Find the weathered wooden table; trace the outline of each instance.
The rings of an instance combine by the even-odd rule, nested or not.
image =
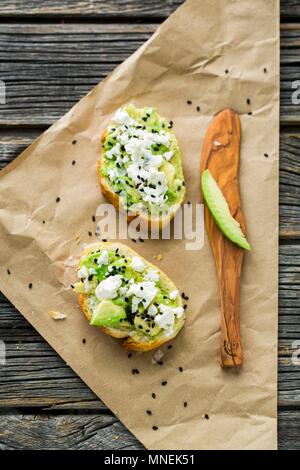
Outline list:
[[[156,28],[183,1],[177,0],[0,0],[0,79],[5,81],[7,88],[7,105],[0,105],[0,168],[11,161],[37,136],[63,114],[95,85],[142,44]],[[0,449],[57,448],[88,449],[138,449],[143,448],[136,440],[22,317],[2,295],[0,299],[0,339],[5,341],[7,349],[7,365],[0,368]],[[292,82],[300,78],[300,0],[281,0],[281,143],[280,166],[280,251],[279,268],[280,274],[279,363],[279,448],[284,449],[300,449],[300,366],[293,365],[291,359],[293,342],[300,339],[300,218],[300,106],[291,104]]]

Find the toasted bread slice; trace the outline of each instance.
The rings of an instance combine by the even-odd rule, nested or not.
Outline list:
[[[128,224],[138,216],[142,223],[150,229],[160,229],[167,225],[172,219],[183,203],[185,194],[185,186],[180,152],[179,147],[172,129],[168,127],[168,123],[150,108],[136,109],[132,104],[122,110],[137,119],[136,123],[141,125],[144,121],[141,121],[143,114],[147,115],[147,109],[151,109],[153,116],[152,120],[155,119],[164,127],[162,138],[166,137],[171,139],[171,147],[174,154],[167,162],[163,155],[167,154],[165,146],[161,156],[154,153],[153,157],[162,157],[162,165],[156,169],[165,176],[167,182],[165,187],[166,191],[164,197],[171,200],[157,206],[153,203],[143,201],[144,187],[139,189],[139,186],[145,184],[145,181],[141,182],[134,181],[125,173],[125,183],[118,185],[118,192],[116,192],[115,182],[110,180],[107,174],[107,166],[112,164],[112,160],[108,160],[107,155],[106,141],[108,136],[112,135],[111,130],[114,124],[114,117],[110,126],[103,131],[101,141],[101,152],[98,164],[98,176],[101,189],[106,198],[111,202],[118,211],[122,210],[126,211]],[[123,202],[123,196],[120,196],[120,192],[127,197],[127,201],[130,200],[130,194],[128,198],[128,192],[129,186],[135,197],[143,209],[136,209],[134,204],[129,204]],[[125,153],[125,158],[129,157],[129,161],[123,164],[123,160],[124,154],[121,152],[119,156],[119,164],[122,165],[122,170],[126,172],[131,162],[131,156]],[[171,171],[171,176],[166,173],[164,166],[168,166]],[[151,125],[143,131],[150,134]],[[139,166],[139,169],[143,172],[144,168]],[[153,136],[157,135],[161,139],[161,135],[157,133]],[[122,145],[123,151],[125,152],[125,146]],[[154,190],[153,185],[149,186]],[[159,206],[161,210],[159,213]]]
[[[171,304],[176,309],[180,308],[183,311],[179,317],[174,317],[174,325],[172,330],[166,331],[162,329],[153,337],[150,336],[136,328],[134,323],[123,327],[122,324],[113,327],[107,326],[103,326],[99,327],[102,332],[115,338],[124,340],[122,344],[124,349],[138,351],[148,351],[159,347],[166,342],[171,340],[176,336],[183,326],[185,321],[185,314],[183,309],[181,296],[178,294],[176,300],[173,300]],[[130,248],[120,243],[98,242],[87,246],[83,252],[80,259],[78,270],[82,269],[82,261],[86,260],[88,256],[92,254],[96,256],[104,251],[111,253],[117,252],[121,259],[124,256],[128,263],[133,257],[137,257],[143,261],[145,266],[145,273],[147,274],[149,269],[154,270],[159,274],[159,290],[165,293],[176,292],[176,287],[169,277],[158,268],[147,261]],[[86,318],[90,321],[94,313],[89,304],[89,296],[95,296],[93,292],[85,293],[78,293],[79,303]],[[146,309],[144,313],[148,313]]]

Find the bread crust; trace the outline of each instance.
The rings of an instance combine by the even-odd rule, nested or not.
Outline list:
[[[127,213],[127,222],[129,223],[135,219],[135,218],[139,217],[143,223],[147,226],[148,230],[162,230],[165,226],[169,224],[174,217],[176,213],[182,205],[184,201],[185,193],[184,191],[181,201],[174,205],[174,210],[164,217],[155,217],[151,215],[145,215],[139,212],[132,214]],[[119,195],[112,191],[101,171],[103,163],[103,156],[104,152],[102,147],[105,141],[107,134],[107,129],[106,127],[102,133],[101,142],[101,147],[100,156],[98,162],[98,178],[101,190],[104,195],[113,205],[117,211],[123,210]]]
[[[172,336],[167,336],[159,338],[153,341],[137,341],[129,335],[129,333],[116,328],[102,327],[98,327],[102,332],[116,339],[123,339],[122,347],[127,350],[146,352],[157,348],[177,336],[177,335],[184,325],[185,319],[185,314],[183,314],[176,330]],[[149,262],[144,258],[126,245],[116,242],[117,243],[105,242],[97,242],[87,246],[83,252],[80,259],[82,259],[88,255],[91,251],[95,251],[101,249],[114,249],[118,248],[120,253],[129,256],[138,256],[144,260],[149,267],[158,270],[160,274],[160,279],[163,284],[172,290],[176,289],[175,285],[167,275],[156,266]],[[78,294],[78,302],[87,320],[90,321],[92,314],[87,304],[88,294]],[[182,301],[180,297],[180,304],[182,307]]]

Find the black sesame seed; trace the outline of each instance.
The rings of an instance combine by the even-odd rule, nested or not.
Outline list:
[[[209,420],[209,416],[210,415],[206,414],[204,415],[205,419]]]
[[[162,381],[161,384],[162,386],[166,386],[167,385],[167,381]]]
[[[139,329],[143,329],[143,326],[141,325],[138,326]]]
[[[84,344],[86,343],[86,339],[84,337],[82,340],[83,345]]]
[[[92,217],[92,221],[95,222],[96,221],[95,216],[94,214]]]
[[[229,70],[227,68],[225,71],[225,74],[228,74],[229,72]]]
[[[91,274],[88,276],[88,280],[91,281],[92,281],[93,277],[93,274]]]
[[[252,112],[251,111],[246,114],[251,115],[252,115]]]
[[[148,409],[147,408],[146,412],[148,415],[152,415],[152,411]]]
[[[132,373],[133,375],[138,374],[139,374],[139,370],[137,369],[132,369]]]
[[[136,243],[136,240],[135,239],[131,239],[132,241],[132,242]]]
[[[190,105],[192,104],[192,101],[191,100],[187,100],[187,104]]]
[[[77,141],[75,138],[72,142],[73,146],[74,145],[78,142]]]
[[[143,117],[142,119],[145,123],[147,121],[147,117]]]
[[[143,243],[145,240],[141,238],[139,238],[139,241]]]
[[[56,200],[57,204],[60,200],[60,197],[57,197]]]
[[[172,345],[168,345],[167,349],[168,347],[168,349],[172,349]]]
[[[268,158],[270,156],[266,153],[264,153],[264,157]]]
[[[158,430],[158,427],[156,426],[152,426],[152,428],[154,431]]]
[[[264,73],[267,73],[267,68],[265,68],[263,69]]]
[[[163,361],[158,361],[157,364],[162,365],[163,365]]]
[[[92,236],[92,232],[90,231],[89,230],[88,235],[91,237]]]
[[[76,163],[76,161],[74,159],[72,162],[73,167]]]
[[[247,99],[247,104],[250,105],[251,103],[251,101],[248,97]]]
[[[187,407],[187,402],[185,401],[183,405],[185,406],[183,407]]]
[[[182,366],[178,367],[178,370],[181,372],[183,372],[183,368],[181,367]]]
[[[11,272],[8,268],[7,270],[7,274],[10,275],[11,273]]]
[[[189,202],[188,200],[187,205],[190,206],[191,204],[190,200]]]
[[[197,108],[197,112],[200,112],[200,106],[197,106],[196,110]]]
[[[74,285],[72,284],[69,286],[73,289],[74,289]]]
[[[187,307],[187,304],[186,303],[183,307],[184,311]]]
[[[102,239],[102,242],[107,242],[107,239]]]
[[[45,220],[43,220],[42,223],[45,224]]]
[[[128,353],[128,358],[131,358],[132,357],[132,353]]]
[[[154,393],[152,393],[152,398],[155,399],[156,398],[156,394]]]
[[[29,289],[32,289],[33,285],[32,283],[29,283],[28,286]]]
[[[142,285],[140,289],[143,290],[143,286]]]

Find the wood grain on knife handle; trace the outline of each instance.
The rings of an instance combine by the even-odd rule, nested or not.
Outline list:
[[[243,354],[240,330],[240,283],[244,253],[244,250],[235,245],[224,236],[215,223],[206,205],[205,206],[205,225],[215,260],[221,303],[221,347],[220,362],[222,367],[230,367],[241,366],[243,362]],[[240,129],[240,121],[237,113],[230,109],[226,109],[215,116],[207,131],[202,150],[200,174],[206,169],[210,171],[227,200],[232,216],[240,223],[242,230],[246,235],[244,217],[242,212],[238,181],[241,130]]]

